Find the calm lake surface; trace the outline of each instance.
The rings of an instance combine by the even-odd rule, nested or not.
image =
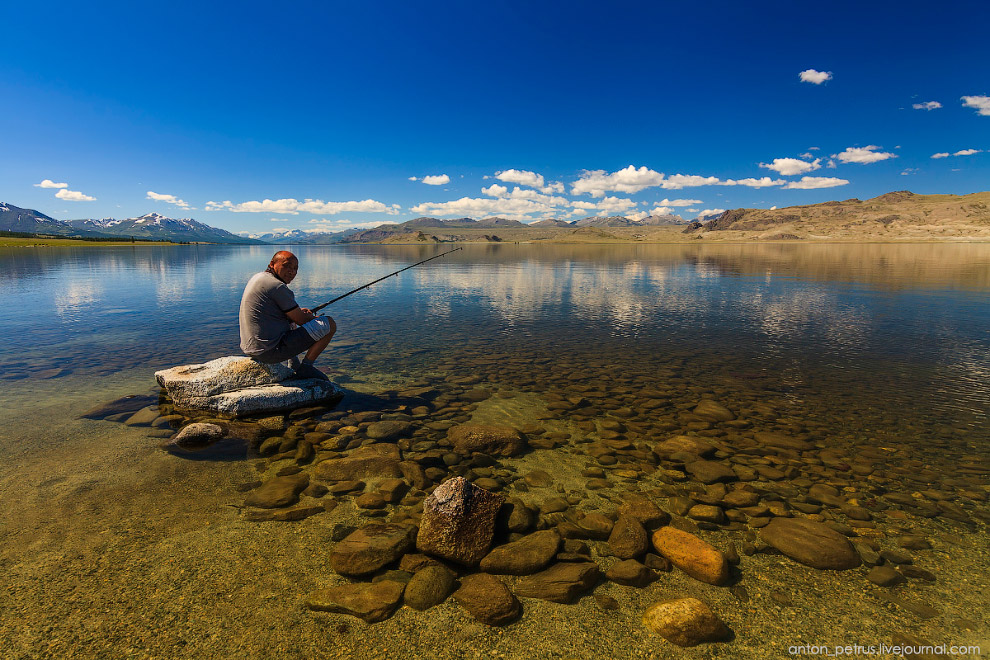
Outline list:
[[[579,443],[613,439],[593,432],[606,417],[624,420],[629,448],[683,433],[728,442],[762,429],[798,434],[822,448],[836,447],[865,462],[880,447],[903,460],[884,474],[883,490],[961,506],[958,516],[894,515],[877,544],[909,532],[924,535],[936,549],[919,551],[915,563],[937,570],[938,582],[910,580],[896,598],[927,603],[941,612],[935,622],[894,604],[862,577],[786,566],[752,565],[765,590],[750,583],[750,602],[703,584],[736,636],[723,652],[743,657],[785,657],[788,641],[890,643],[892,634],[909,634],[939,643],[987,640],[987,628],[971,610],[986,601],[986,502],[990,396],[990,245],[862,245],[472,246],[389,279],[326,309],[336,320],[339,332],[318,364],[346,389],[368,395],[431,383],[456,404],[445,420],[538,426],[570,436],[570,443],[515,465],[518,474],[587,456]],[[265,266],[276,247],[143,247],[0,250],[0,496],[9,504],[1,519],[0,565],[17,595],[0,607],[0,644],[19,657],[268,657],[276,651],[292,657],[554,657],[662,657],[674,648],[638,623],[643,609],[661,595],[691,591],[699,583],[668,581],[619,597],[619,615],[603,611],[589,598],[574,606],[527,602],[522,622],[502,631],[476,625],[451,601],[424,614],[405,609],[375,627],[342,615],[312,614],[298,604],[305,593],[337,578],[319,556],[333,543],[331,515],[360,517],[351,505],[296,523],[250,523],[236,517],[245,485],[263,470],[254,453],[191,461],[158,448],[166,433],[78,416],[95,406],[130,394],[155,394],[153,371],[238,353],[237,310],[244,283]],[[432,246],[299,246],[300,273],[291,286],[302,306],[313,306],[444,249]],[[789,502],[806,503],[803,466],[791,462],[787,477],[764,486]],[[690,412],[702,399],[713,399],[737,416],[730,428],[693,418]],[[443,384],[486,388],[492,399],[467,405]],[[618,490],[646,489],[647,472],[632,471],[615,480]],[[584,493],[583,463],[561,481],[560,493]],[[716,525],[700,526],[714,544],[731,538]],[[855,500],[856,478],[835,481]],[[668,497],[686,484],[655,481]],[[790,607],[775,596],[790,583]],[[592,506],[607,510],[608,489]],[[919,473],[941,476],[911,481]]]

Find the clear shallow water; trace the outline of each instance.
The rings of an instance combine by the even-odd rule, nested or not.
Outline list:
[[[935,549],[914,552],[916,564],[939,575],[936,584],[915,580],[888,595],[856,572],[815,571],[773,555],[744,556],[740,568],[750,601],[671,572],[643,591],[604,583],[595,592],[617,598],[618,612],[603,612],[591,597],[566,607],[527,598],[523,620],[504,631],[476,625],[452,600],[423,614],[404,609],[373,627],[342,615],[313,615],[300,605],[302,595],[340,579],[326,565],[337,525],[368,522],[346,496],[334,511],[294,523],[251,523],[240,516],[244,485],[277,469],[263,460],[189,461],[162,451],[144,428],[76,418],[92,406],[126,395],[153,392],[153,370],[237,353],[237,307],[245,280],[265,266],[274,248],[191,247],[0,250],[0,497],[11,504],[0,516],[0,567],[13,597],[0,603],[0,641],[18,657],[599,657],[667,657],[672,647],[638,623],[644,608],[663,597],[696,595],[710,602],[737,636],[721,653],[742,658],[786,657],[788,643],[892,642],[905,632],[938,642],[985,642],[987,629],[971,621],[986,603],[986,518],[922,517],[893,502],[860,537],[891,549],[906,530],[929,538]],[[759,429],[799,434],[878,469],[869,479],[830,470],[836,459],[819,452],[778,466],[834,485],[855,501],[884,500],[887,493],[966,507],[963,517],[985,508],[987,439],[990,359],[990,245],[512,246],[473,246],[388,280],[329,308],[340,328],[322,364],[341,384],[371,394],[428,380],[452,405],[437,417],[523,426],[534,423],[572,436],[561,448],[503,461],[518,474],[545,469],[583,510],[613,511],[616,496],[629,489],[647,492],[667,509],[669,495],[712,495],[692,480],[667,482],[618,449],[612,489],[585,491],[581,473],[602,443],[644,445],[678,433],[700,433],[730,449]],[[317,304],[442,250],[431,246],[295,247],[302,269],[292,287],[303,305]],[[739,427],[700,425],[687,413],[701,398],[714,398],[738,414]],[[791,479],[753,482],[763,496],[806,504],[807,484]],[[523,491],[497,467],[507,493],[537,505],[556,489]],[[745,528],[698,532],[718,547],[747,540]],[[888,596],[936,607],[940,616],[929,620],[884,599]],[[460,398],[477,383],[496,394],[476,406]],[[617,438],[589,428],[619,418],[628,428]]]
[[[323,366],[357,377],[374,373],[408,377],[435,366],[439,357],[487,351],[527,361],[539,356],[606,361],[639,369],[662,368],[672,359],[686,361],[699,386],[732,379],[772,379],[792,394],[839,402],[868,396],[879,415],[919,414],[943,425],[982,430],[990,398],[990,307],[990,247],[981,245],[679,246],[514,246],[473,246],[390,279],[328,308],[340,329]],[[270,247],[11,249],[0,251],[2,289],[0,311],[0,380],[31,380],[43,395],[57,397],[94,375],[146,380],[155,369],[238,353],[237,307],[244,282],[267,263]],[[356,247],[297,247],[303,267],[293,287],[302,305],[314,305],[439,251],[431,246],[364,246]],[[0,403],[8,412],[20,405],[18,388],[4,387]],[[589,369],[589,380],[606,375]]]

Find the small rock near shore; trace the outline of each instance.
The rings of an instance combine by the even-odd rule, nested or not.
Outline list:
[[[688,597],[662,602],[650,606],[643,615],[643,623],[651,630],[659,634],[669,641],[683,647],[694,646],[703,642],[716,641],[726,638],[730,631],[716,614],[704,603],[698,599]]]
[[[506,585],[497,577],[483,573],[465,576],[461,581],[461,586],[453,595],[454,599],[475,618],[483,623],[493,626],[505,625],[517,619],[522,611],[522,606]]]

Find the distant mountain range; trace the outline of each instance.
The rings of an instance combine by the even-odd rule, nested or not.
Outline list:
[[[60,221],[34,210],[20,208],[6,203],[0,203],[0,230],[71,237],[96,238],[131,238],[149,240],[166,240],[180,242],[222,243],[229,244],[262,243],[261,241],[237,235],[222,229],[213,227],[189,218],[183,219],[168,218],[157,213],[149,213],[136,218],[118,219],[113,218]]]
[[[430,217],[422,217],[396,224],[386,224],[341,238],[339,242],[350,243],[377,242],[408,234],[415,234],[425,229],[443,229],[447,230],[468,229],[508,229],[532,227],[537,228],[559,227],[564,228],[603,227],[636,227],[674,225],[688,225],[687,221],[676,215],[664,215],[662,216],[649,216],[640,220],[634,220],[621,216],[595,216],[573,221],[567,221],[559,219],[546,219],[527,224],[514,220],[498,217],[492,217],[479,220],[468,218],[460,218],[447,220]]]

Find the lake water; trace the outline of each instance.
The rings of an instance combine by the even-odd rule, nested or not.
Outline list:
[[[679,434],[704,438],[718,446],[717,460],[764,471],[746,484],[763,499],[838,526],[855,541],[894,551],[904,536],[921,537],[910,559],[937,579],[914,576],[893,589],[866,580],[866,570],[817,571],[763,549],[749,517],[728,510],[731,521],[675,515],[675,522],[721,548],[756,546],[739,564],[741,591],[696,582],[674,569],[643,590],[603,581],[594,594],[616,598],[618,610],[606,610],[590,595],[570,606],[525,598],[521,621],[503,629],[480,625],[452,600],[423,613],[407,608],[371,627],[352,616],[311,612],[302,604],[307,592],[341,582],[326,559],[341,534],[382,515],[403,521],[416,514],[417,498],[369,515],[344,494],[337,509],[296,522],[251,522],[242,514],[243,490],[281,466],[258,456],[256,435],[230,451],[183,456],[159,448],[173,429],[78,418],[92,407],[130,394],[155,395],[153,371],[238,353],[237,308],[245,281],[267,264],[274,247],[104,247],[61,249],[0,249],[0,493],[2,497],[0,565],[13,596],[0,605],[0,645],[16,657],[658,657],[681,652],[639,623],[643,609],[664,597],[693,595],[707,600],[735,633],[730,643],[699,647],[702,657],[785,657],[791,644],[886,643],[909,640],[990,645],[980,611],[986,604],[990,384],[990,245],[773,245],[473,246],[386,280],[328,308],[340,330],[318,364],[349,392],[337,410],[285,422],[310,431],[320,420],[355,420],[354,412],[406,417],[394,393],[430,387],[436,399],[410,418],[417,439],[442,454],[446,426],[468,422],[524,427],[540,449],[487,466],[453,462],[449,469],[539,507],[554,497],[568,497],[571,509],[543,516],[544,526],[595,511],[610,514],[625,494],[640,491],[669,511],[685,496],[697,503],[719,503],[719,487],[698,482],[675,461],[643,458],[657,442]],[[301,271],[291,287],[301,305],[313,306],[444,249],[432,246],[296,246]],[[816,446],[805,453],[753,453],[753,438],[760,432],[790,434]],[[707,398],[732,411],[732,421],[707,421],[691,411]],[[807,495],[812,483],[827,484],[847,501],[840,507]],[[603,570],[614,562],[600,540],[586,541]],[[537,470],[551,474],[551,487],[527,487],[523,477]],[[847,518],[848,507],[867,503],[871,519]],[[587,487],[600,469],[610,484]]]

